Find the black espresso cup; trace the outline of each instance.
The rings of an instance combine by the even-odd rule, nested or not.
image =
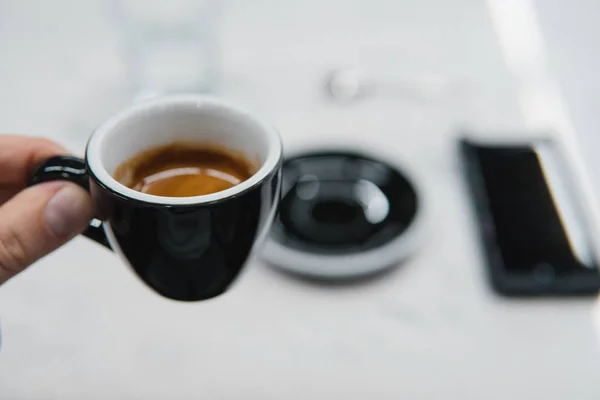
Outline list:
[[[255,118],[250,113],[210,98],[188,95],[164,97],[139,104],[116,115],[105,122],[91,135],[85,153],[85,160],[73,157],[54,157],[46,161],[32,177],[31,184],[60,179],[72,181],[90,190],[96,209],[98,224],[92,224],[84,234],[119,254],[143,281],[161,295],[175,300],[194,301],[209,299],[225,292],[236,278],[260,242],[264,239],[273,220],[280,197],[282,146],[278,132]],[[170,143],[176,141],[201,141],[219,145],[243,154],[260,165],[256,173],[244,182],[225,190],[206,195],[191,197],[164,197],[138,192],[118,182],[113,176],[117,166],[147,149]]]

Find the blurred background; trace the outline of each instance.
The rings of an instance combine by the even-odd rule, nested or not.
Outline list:
[[[205,303],[183,304],[161,298],[142,285],[115,255],[79,237],[0,289],[0,399],[192,399],[364,399],[530,399],[597,399],[600,395],[600,311],[595,298],[512,300],[495,295],[485,280],[484,261],[456,151],[456,141],[465,130],[478,138],[501,140],[550,136],[564,144],[590,196],[600,194],[600,162],[595,152],[600,144],[600,77],[596,72],[600,58],[600,3],[594,0],[392,0],[218,1],[52,0],[0,0],[0,131],[49,137],[81,155],[91,131],[111,114],[132,103],[163,93],[185,90],[211,94],[242,105],[278,126],[289,154],[301,149],[337,145],[366,148],[402,166],[419,186],[428,225],[422,246],[409,260],[380,278],[348,284],[324,284],[297,279],[254,260],[228,294]]]

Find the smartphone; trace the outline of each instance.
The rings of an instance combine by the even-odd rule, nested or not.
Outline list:
[[[552,140],[540,140],[534,143],[509,145],[481,143],[465,138],[459,143],[465,172],[473,203],[481,240],[484,247],[491,284],[499,293],[507,295],[573,295],[596,294],[600,288],[600,277],[597,252],[582,199],[577,194],[576,185],[558,148]]]

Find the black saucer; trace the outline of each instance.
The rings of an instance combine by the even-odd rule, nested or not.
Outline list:
[[[278,217],[274,222],[264,256],[268,262],[288,271],[319,278],[349,278],[378,272],[396,264],[410,253],[417,241],[420,210],[419,199],[415,187],[403,173],[396,168],[384,162],[356,152],[336,151],[319,151],[297,155],[286,160],[283,166],[282,198]]]

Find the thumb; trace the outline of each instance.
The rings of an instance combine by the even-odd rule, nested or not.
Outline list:
[[[0,285],[13,276],[37,260],[60,246],[85,229],[93,217],[93,210],[90,196],[86,191],[73,183],[57,181],[30,187],[20,192],[0,207]]]

